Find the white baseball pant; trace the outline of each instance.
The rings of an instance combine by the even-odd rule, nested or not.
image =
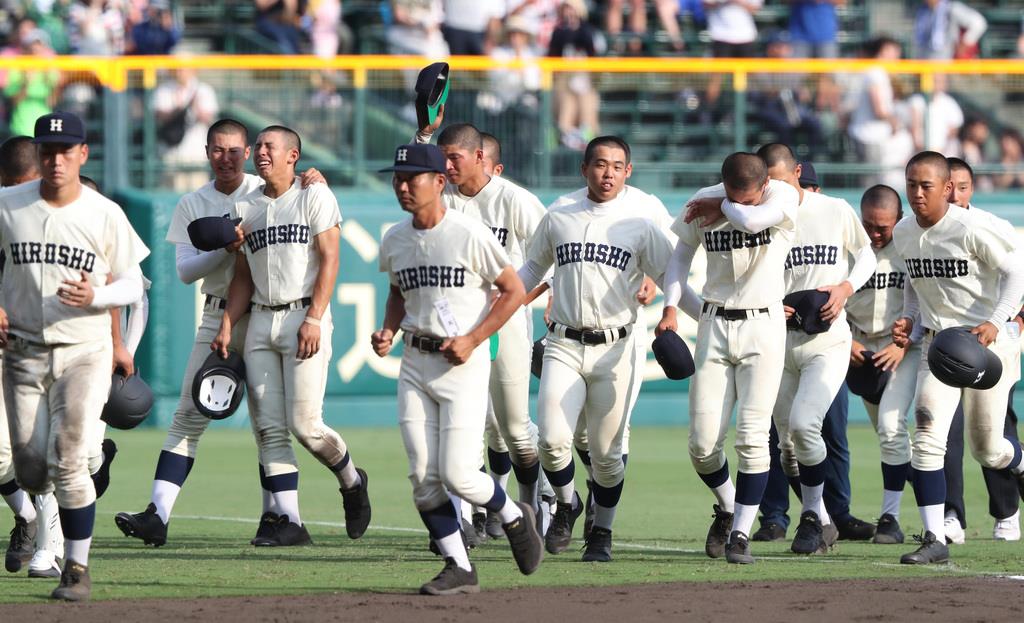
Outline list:
[[[2,423],[0,423],[0,484],[5,484],[16,478],[15,474],[11,449],[10,432],[6,410],[3,398],[3,392],[0,390],[0,419],[2,419]],[[3,373],[3,356],[0,352],[0,379],[2,379]]]
[[[494,424],[507,449],[514,464],[522,467],[533,466],[538,460],[536,447],[530,435],[529,396],[530,369],[532,357],[532,344],[528,330],[527,316],[529,309],[524,308],[511,316],[507,322],[498,330],[498,351],[495,359],[491,364],[489,387],[489,406],[494,415]],[[492,426],[487,426],[489,447],[499,451],[498,444],[494,438]]]
[[[920,343],[907,348],[903,359],[890,376],[878,405],[863,401],[867,413],[879,437],[881,461],[889,465],[902,465],[911,462],[911,446],[907,423],[914,399],[921,354]],[[877,353],[892,342],[890,334],[869,337],[853,329],[853,338],[868,350]]]

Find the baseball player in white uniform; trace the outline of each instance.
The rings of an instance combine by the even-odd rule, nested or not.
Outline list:
[[[783,374],[773,412],[773,419],[778,430],[781,466],[789,478],[799,477],[803,509],[791,548],[795,553],[810,554],[827,551],[838,538],[838,531],[825,509],[823,498],[827,451],[822,435],[824,417],[845,379],[849,363],[851,337],[844,310],[847,298],[873,274],[876,262],[866,233],[853,209],[847,202],[821,193],[806,192],[799,186],[800,166],[790,148],[782,143],[770,143],[756,152],[765,161],[771,179],[787,183],[797,191],[799,198],[796,233],[792,248],[785,262],[786,294],[814,289],[829,294],[819,314],[821,320],[830,324],[828,331],[811,335],[796,327],[787,331]]]
[[[399,424],[408,458],[415,505],[446,563],[439,574],[420,588],[422,594],[441,595],[479,592],[478,578],[460,535],[456,510],[447,492],[498,514],[521,573],[534,573],[544,556],[532,505],[510,500],[498,483],[478,469],[488,395],[484,381],[492,374],[487,340],[507,319],[520,312],[525,290],[494,232],[475,218],[447,207],[444,199],[446,162],[441,149],[429,144],[400,145],[396,150],[392,182],[399,204],[412,217],[390,228],[380,245],[380,269],[389,275],[390,287],[383,327],[370,337],[376,354],[387,355],[399,330],[403,331],[404,350],[398,385]]]
[[[245,235],[229,287],[227,306],[211,348],[226,356],[234,328],[252,304],[244,349],[248,391],[252,393],[251,415],[267,480],[275,482],[271,490],[279,516],[274,537],[256,540],[256,545],[285,545],[308,544],[311,540],[298,512],[298,467],[291,447],[289,432],[337,478],[342,496],[348,537],[355,539],[363,535],[370,521],[367,473],[356,467],[342,438],[323,422],[322,404],[330,365],[332,327],[330,305],[337,279],[341,216],[336,199],[326,185],[315,184],[303,189],[295,176],[295,165],[301,154],[301,139],[292,129],[274,125],[261,130],[254,145],[256,170],[266,184],[235,204],[232,215],[242,218],[240,225]]]
[[[904,489],[910,473],[911,450],[907,422],[913,401],[921,352],[920,343],[911,343],[904,347],[893,342],[891,333],[892,325],[902,312],[906,273],[905,263],[892,243],[893,229],[903,216],[902,203],[899,195],[893,188],[877,184],[864,192],[860,204],[862,224],[870,240],[877,264],[874,273],[846,302],[846,313],[852,336],[849,363],[851,367],[872,365],[892,373],[877,404],[864,399],[863,404],[879,437],[883,491],[881,510],[872,542],[883,544],[896,544],[905,541],[899,523],[900,506]],[[867,351],[875,354],[870,362],[862,354]]]
[[[34,129],[42,178],[0,195],[0,246],[7,254],[2,290],[7,318],[0,320],[0,342],[5,343],[4,390],[17,481],[29,492],[44,492],[48,481],[53,481],[65,542],[65,563],[59,586],[52,592],[52,598],[76,601],[87,599],[91,592],[88,558],[95,515],[95,489],[88,470],[88,445],[109,391],[112,356],[109,308],[124,306],[142,297],[142,276],[139,263],[149,253],[118,206],[80,183],[78,173],[88,157],[84,125],[76,115],[58,112],[38,118]]]
[[[201,251],[193,247],[187,231],[188,225],[195,220],[204,217],[229,215],[237,201],[262,188],[263,180],[258,176],[243,173],[250,154],[247,129],[242,123],[232,119],[220,119],[211,126],[207,134],[206,153],[214,179],[197,190],[181,197],[172,217],[166,239],[175,245],[177,273],[183,283],[190,284],[202,279],[203,314],[183,376],[180,398],[156,466],[150,503],[142,513],[118,513],[114,522],[126,535],[140,539],[146,544],[161,546],[166,542],[168,524],[173,507],[193,465],[199,440],[211,420],[195,410],[191,390],[194,376],[209,354],[210,344],[219,329],[234,268],[235,254],[244,241],[241,229],[237,229],[238,240],[227,248],[213,251]],[[263,513],[257,533],[258,538],[271,538],[279,516],[272,492],[278,482],[267,478],[262,460],[259,467],[263,501]],[[234,348],[243,349],[247,320],[243,319],[235,328],[233,338]],[[324,180],[319,173],[312,169],[303,175],[303,185]]]
[[[992,350],[1002,362],[1002,375],[993,388],[985,390],[952,388],[938,380],[930,371],[927,357],[922,355],[916,389],[915,431],[913,435],[912,482],[925,530],[920,548],[901,557],[901,564],[921,564],[945,561],[949,556],[944,530],[945,482],[943,464],[948,428],[958,400],[962,400],[972,455],[985,467],[1021,472],[1021,450],[1017,441],[1003,437],[1003,424],[1009,389],[1020,377],[1020,342],[1008,328],[1008,321],[1018,314],[1024,292],[1024,257],[1011,224],[976,209],[967,210],[948,203],[951,186],[949,164],[940,153],[924,151],[914,156],[906,167],[907,193],[914,215],[901,220],[894,230],[894,245],[904,260],[909,278],[902,317],[894,323],[893,337],[903,341],[911,335],[917,316],[924,333],[922,352],[926,354],[936,332],[952,327],[969,325],[981,344]]]
[[[784,267],[795,236],[798,193],[790,184],[769,179],[765,162],[754,154],[738,152],[724,159],[721,184],[699,190],[672,228],[680,238],[665,276],[665,308],[656,332],[677,329],[676,310],[697,247],[703,246],[707,256],[707,279],[702,294],[704,301],[698,327],[695,356],[696,372],[691,381],[689,395],[690,430],[689,454],[698,474],[715,495],[714,520],[707,536],[705,552],[712,558],[725,556],[730,563],[753,563],[748,539],[767,481],[769,465],[769,428],[785,359],[786,330],[782,299],[785,292]],[[736,487],[732,483],[723,446],[734,405],[737,411],[736,446],[739,462]]]
[[[529,291],[534,289],[552,265],[554,294],[538,400],[541,463],[557,497],[557,511],[545,538],[548,552],[562,553],[571,541],[573,524],[584,508],[574,486],[573,436],[579,416],[585,417],[594,479],[595,519],[582,560],[602,562],[611,561],[612,525],[624,482],[622,440],[634,391],[637,349],[629,337],[637,317],[636,295],[646,274],[659,282],[672,249],[667,237],[648,219],[635,215],[619,197],[632,169],[628,144],[618,137],[606,136],[593,139],[587,147],[581,169],[588,186],[588,194],[577,202],[548,211],[529,244],[526,264],[518,271]]]

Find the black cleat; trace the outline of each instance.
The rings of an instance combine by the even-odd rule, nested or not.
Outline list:
[[[267,511],[262,514],[255,537],[250,542],[251,545],[258,546],[266,546],[270,544],[269,542],[275,540],[276,528],[279,519],[279,515],[271,511]]]
[[[879,518],[873,539],[873,543],[880,544],[903,544],[905,537],[897,520],[892,514],[886,513]]]
[[[465,518],[464,517],[461,521],[460,531],[468,551],[469,550],[475,549],[480,543],[475,530],[471,521]]]
[[[470,593],[479,593],[480,589],[475,566],[471,565],[471,570],[467,571],[457,566],[453,558],[447,557],[445,561],[444,569],[429,582],[420,587],[420,595],[450,595]]]
[[[730,535],[729,540],[725,547],[725,558],[728,563],[739,564],[753,564],[755,560],[751,553],[749,542],[746,536],[741,532],[737,530],[733,530]]]
[[[15,516],[15,524],[10,533],[9,545],[5,557],[5,567],[8,572],[15,573],[21,570],[22,566],[31,561],[35,551],[35,542],[38,518],[30,523],[20,516]]]
[[[801,514],[800,521],[791,548],[794,553],[807,555],[818,553],[824,546],[827,549],[823,535],[823,528],[818,516],[814,511],[806,511]]]
[[[312,540],[305,526],[290,521],[288,515],[279,515],[273,526],[273,534],[269,537],[254,538],[252,544],[258,547],[283,547],[312,545]]]
[[[134,514],[123,512],[116,515],[114,519],[116,526],[127,536],[137,538],[143,541],[145,545],[161,546],[166,543],[168,524],[164,524],[157,513],[155,504],[150,503],[144,512]]]
[[[109,486],[110,480],[110,467],[117,453],[117,447],[115,443],[112,439],[103,439],[102,446],[103,461],[96,473],[91,475],[96,492],[96,497],[100,499]]]
[[[716,504],[712,506],[714,511],[713,520],[707,534],[705,548],[706,555],[711,558],[722,558],[725,554],[725,549],[732,527],[734,514],[722,510],[720,506]]]
[[[574,494],[573,503],[567,503],[557,502],[556,511],[545,538],[545,547],[550,554],[558,554],[566,550],[571,543],[572,533],[575,522],[584,510],[584,505],[575,491]]]
[[[612,559],[611,551],[612,547],[612,531],[601,527],[593,526],[585,542],[585,549],[581,560],[584,562],[610,562]]]
[[[364,534],[371,520],[371,508],[368,493],[368,476],[362,468],[355,468],[361,479],[360,485],[347,489],[340,489],[343,500],[346,527],[346,531],[350,539],[358,539]]]
[[[869,523],[852,516],[850,516],[846,521],[840,522],[833,521],[838,530],[838,540],[861,541],[866,541],[871,540],[875,532],[875,526]]]
[[[60,577],[60,582],[58,586],[51,594],[52,599],[68,601],[87,601],[91,594],[91,582],[87,567],[71,560],[68,560]]]
[[[766,542],[783,541],[786,537],[786,529],[779,524],[773,521],[769,521],[764,523],[752,536],[750,540],[758,542]]]
[[[475,512],[472,517],[472,525],[477,538],[478,544],[481,544],[489,538],[486,527],[487,519],[487,514],[483,512]]]
[[[949,548],[945,543],[938,541],[932,532],[926,531],[923,537],[914,537],[922,544],[913,552],[905,554],[900,558],[900,564],[928,564],[948,561],[949,557]]]
[[[535,514],[531,506],[522,502],[516,502],[522,513],[521,517],[502,526],[509,542],[513,555],[522,574],[529,575],[536,571],[543,559],[544,551],[544,543],[536,527],[536,519]]]

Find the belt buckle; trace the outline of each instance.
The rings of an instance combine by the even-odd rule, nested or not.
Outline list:
[[[604,332],[595,330],[582,330],[581,332],[580,341],[585,345],[599,345],[604,343]]]
[[[425,336],[419,336],[416,346],[421,354],[429,354],[437,352],[437,348],[433,348],[436,344],[439,348],[440,344],[440,340],[436,340]]]

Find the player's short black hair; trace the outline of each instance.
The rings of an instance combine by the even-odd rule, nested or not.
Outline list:
[[[881,35],[865,43],[864,48],[866,56],[870,58],[877,57],[881,50],[888,45],[895,45],[901,47],[899,41],[888,35]]]
[[[721,168],[721,175],[723,183],[730,189],[744,191],[763,186],[768,178],[768,168],[764,160],[756,154],[748,152],[736,152],[726,157]]]
[[[13,136],[4,141],[0,146],[0,181],[8,183],[25,178],[38,171],[38,163],[35,146],[32,142],[32,138],[27,136]]]
[[[920,164],[934,166],[937,170],[944,181],[950,179],[950,167],[949,163],[944,155],[938,152],[932,151],[922,151],[913,156],[907,164],[906,169],[907,173],[913,167]]]
[[[249,143],[248,132],[248,128],[241,122],[231,118],[222,118],[213,123],[208,130],[207,135],[207,146],[212,142],[212,137],[216,134],[240,134],[243,138],[245,144]]]
[[[770,143],[761,147],[756,153],[765,163],[769,169],[779,164],[783,164],[790,171],[795,170],[798,163],[795,155],[790,147],[783,143]]]
[[[463,123],[451,124],[443,130],[439,136],[437,142],[438,146],[455,146],[473,151],[483,149],[483,141],[482,134],[473,124]]]
[[[898,192],[889,186],[882,184],[876,184],[866,190],[862,196],[860,203],[860,207],[862,211],[866,208],[873,207],[896,207],[897,218],[902,218],[903,214],[902,201]]]
[[[584,165],[589,164],[595,156],[595,152],[598,147],[605,146],[622,149],[625,155],[625,164],[631,163],[631,151],[630,147],[626,141],[618,136],[610,135],[605,135],[594,138],[590,141],[586,147],[583,160]]]
[[[951,171],[958,170],[963,170],[967,171],[972,184],[974,183],[975,179],[972,167],[963,159],[956,157],[948,157],[947,160]]]
[[[80,175],[79,180],[81,184],[90,188],[98,193],[101,192],[99,187],[97,183],[90,177],[84,175]]]
[[[301,139],[297,132],[283,125],[271,125],[262,129],[258,134],[261,135],[270,132],[281,133],[285,138],[286,147],[297,149],[300,155],[302,150]]]
[[[493,158],[495,165],[502,164],[501,144],[497,137],[487,132],[481,132],[483,147],[484,151],[492,151],[494,155]]]

